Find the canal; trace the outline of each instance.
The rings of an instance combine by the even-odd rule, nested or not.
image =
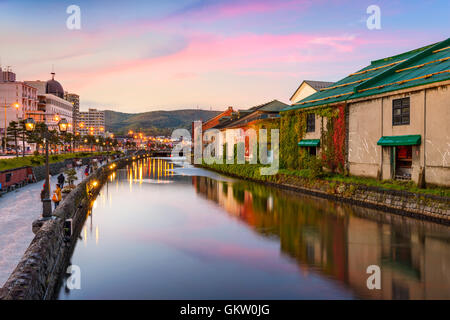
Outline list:
[[[112,174],[102,189],[87,217],[71,259],[71,264],[80,267],[81,288],[70,290],[64,285],[68,275],[63,275],[56,299],[63,299],[450,299],[450,227],[304,195],[259,184],[233,179],[166,159],[145,159],[136,162]],[[368,276],[366,270],[372,264],[381,268],[381,290],[369,290],[366,283]]]

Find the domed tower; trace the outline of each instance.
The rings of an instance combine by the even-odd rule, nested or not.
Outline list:
[[[46,93],[48,94],[52,94],[61,98],[64,99],[64,90],[62,86],[58,81],[54,80],[55,74],[56,73],[52,72],[52,79],[46,82]]]

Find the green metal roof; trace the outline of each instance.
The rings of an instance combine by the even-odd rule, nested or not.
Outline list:
[[[421,135],[403,135],[401,136],[385,136],[381,137],[377,143],[378,145],[385,146],[397,146],[416,145],[420,145],[421,143]]]
[[[368,96],[426,84],[441,81],[450,80],[450,38],[441,42],[383,59],[372,61],[370,65],[350,75],[328,87],[323,89],[284,109],[283,111],[331,104]]]
[[[302,147],[318,147],[320,144],[320,139],[304,139],[299,142],[298,145]]]

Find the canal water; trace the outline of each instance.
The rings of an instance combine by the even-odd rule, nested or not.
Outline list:
[[[113,173],[95,201],[82,230],[70,263],[79,267],[81,288],[69,290],[66,285],[68,274],[63,276],[57,299],[450,299],[450,231],[449,227],[355,206],[347,205],[266,186],[229,178],[187,165],[181,166],[167,159],[143,159]],[[367,268],[372,265],[379,266],[381,273],[381,290],[367,288]]]

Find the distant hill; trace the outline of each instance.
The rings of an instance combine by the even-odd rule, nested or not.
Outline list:
[[[175,128],[182,128],[191,129],[191,125],[193,121],[198,120],[204,121],[214,117],[220,113],[220,111],[216,111],[189,109],[183,109],[185,110],[165,111],[156,111],[132,114],[128,113],[117,112],[109,110],[105,110],[105,117],[106,129],[117,134],[126,134],[129,130],[140,131],[153,135],[170,135]]]

